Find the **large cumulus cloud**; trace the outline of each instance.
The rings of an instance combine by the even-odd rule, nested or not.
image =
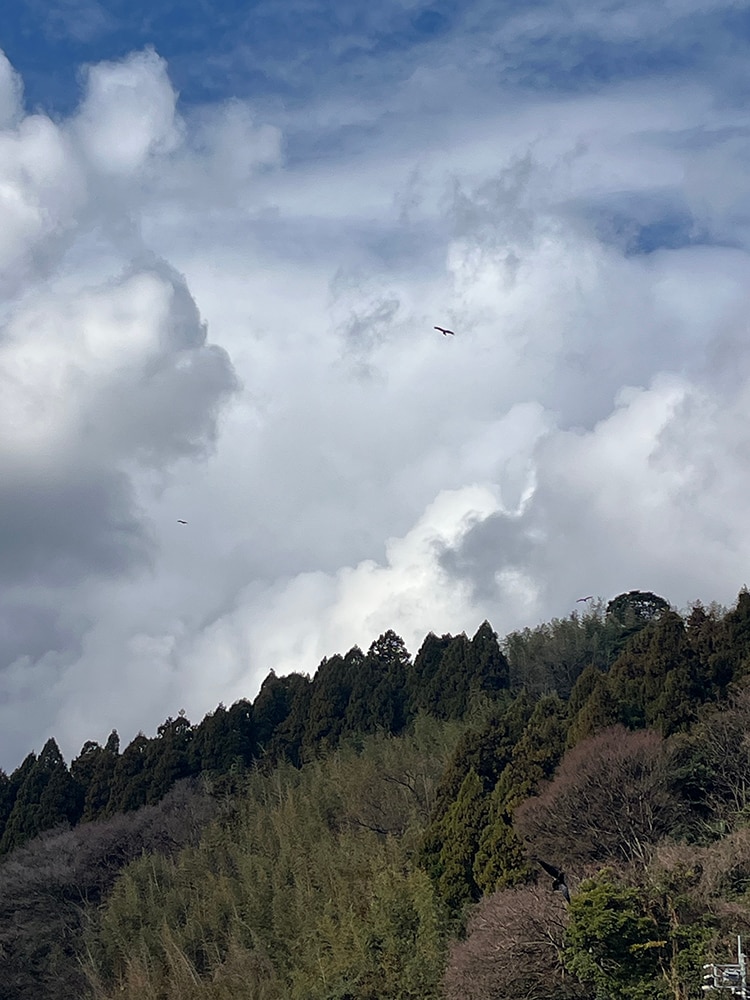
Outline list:
[[[5,294],[0,325],[0,588],[1,592],[0,659],[6,682],[4,711],[11,717],[18,711],[13,696],[19,685],[34,696],[38,664],[55,651],[64,664],[77,650],[94,616],[85,590],[105,580],[135,580],[158,562],[159,544],[139,495],[144,477],[163,479],[181,460],[206,458],[215,444],[220,411],[240,385],[226,350],[209,342],[207,328],[184,277],[131,234],[138,222],[124,213],[131,235],[125,242],[110,225],[113,197],[102,198],[101,174],[112,173],[133,183],[154,159],[176,149],[180,133],[173,94],[162,62],[151,52],[120,63],[92,68],[81,112],[73,122],[55,123],[42,115],[23,116],[19,81],[4,61],[0,75],[5,129],[0,135],[0,164],[3,222],[0,249]],[[35,724],[33,710],[25,724]]]

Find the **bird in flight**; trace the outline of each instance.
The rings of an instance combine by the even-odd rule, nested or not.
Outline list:
[[[593,600],[593,595],[589,595],[589,596],[577,599],[576,603],[585,602],[591,600]]]
[[[541,866],[554,880],[552,887],[554,891],[560,891],[568,904],[570,901],[570,895],[568,887],[565,880],[565,873],[556,867],[545,862],[538,858],[534,858]]]
[[[178,523],[184,525],[188,523],[186,520],[184,520],[178,519]]]
[[[444,336],[447,335],[455,335],[454,331],[437,326],[433,328],[441,332]]]

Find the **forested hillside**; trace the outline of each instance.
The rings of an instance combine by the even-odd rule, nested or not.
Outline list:
[[[733,936],[750,930],[750,598],[743,590],[731,611],[698,604],[683,616],[654,594],[634,591],[566,618],[498,639],[488,622],[472,637],[428,635],[413,659],[400,637],[388,631],[369,647],[324,659],[313,675],[269,676],[255,699],[221,707],[194,726],[182,713],[164,723],[152,739],[140,734],[121,752],[116,732],[104,744],[87,742],[68,768],[53,739],[0,781],[0,1000],[48,997],[300,1000],[423,1000],[691,998],[701,996],[701,965],[711,957],[730,960]],[[571,901],[556,891],[538,859],[564,870]]]

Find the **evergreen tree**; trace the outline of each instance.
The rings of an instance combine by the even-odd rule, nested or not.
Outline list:
[[[410,657],[403,640],[393,630],[389,630],[373,642],[353,677],[351,693],[345,716],[346,728],[349,733],[371,733],[381,730],[392,733],[402,732],[407,717],[406,692],[407,671],[410,664]]]
[[[589,664],[580,674],[571,692],[568,702],[568,710],[570,717],[574,718],[583,707],[601,682],[604,675],[594,664]]]
[[[81,755],[85,760],[85,795],[82,820],[90,821],[105,815],[110,798],[113,779],[119,756],[119,736],[114,729],[108,738],[104,747],[97,751],[89,751],[84,758],[84,752],[89,744],[85,745]],[[75,760],[72,765],[80,767]]]
[[[225,761],[230,758],[233,762],[239,758],[246,765],[251,764],[254,759],[256,742],[255,735],[255,725],[253,707],[252,703],[246,699],[240,699],[229,708],[227,715],[228,734],[225,742]],[[219,766],[225,769],[226,763]]]
[[[267,757],[272,761],[288,760],[296,766],[301,765],[301,750],[305,737],[309,715],[309,710],[312,692],[312,683],[306,675],[294,673],[284,678],[288,710],[286,716],[279,722],[266,746]]]
[[[470,661],[471,679],[472,687],[477,690],[495,694],[507,689],[509,685],[509,664],[499,645],[497,634],[486,619],[479,627],[471,641]]]
[[[418,710],[426,710],[438,718],[457,719],[465,715],[475,694],[483,692],[493,697],[509,687],[509,670],[507,661],[499,646],[496,635],[486,620],[470,641],[464,633],[454,637],[445,634],[439,638],[432,633],[426,637],[409,675],[410,704]]]
[[[14,786],[10,778],[4,770],[0,769],[0,840],[1,838],[8,818],[12,810],[17,790]]]
[[[473,873],[476,884],[485,895],[502,888],[515,885],[526,880],[532,871],[522,843],[514,829],[512,809],[519,801],[513,793],[509,795],[507,786],[499,781],[488,800],[485,824],[481,832],[473,865]]]
[[[463,717],[468,707],[471,687],[470,682],[471,665],[470,660],[471,644],[464,632],[453,638],[447,647],[441,661],[440,668],[427,689],[429,702],[434,703],[437,717],[446,719]]]
[[[543,779],[551,775],[564,750],[566,727],[565,704],[553,696],[542,700],[535,705],[523,694],[499,718],[493,718],[482,732],[466,734],[459,743],[441,784],[436,811],[422,843],[421,858],[447,904],[454,910],[501,884],[512,884],[525,876],[527,869],[521,846],[512,828],[512,810]],[[459,829],[464,820],[470,824],[464,832]]]
[[[610,601],[607,606],[606,613],[609,618],[616,621],[626,629],[638,630],[648,624],[657,620],[669,610],[669,603],[664,599],[652,593],[635,590],[619,595]]]
[[[724,681],[731,676],[731,680],[739,680],[750,670],[750,592],[744,587],[740,592],[735,607],[723,618],[716,652],[711,661],[714,673],[719,675]]]
[[[148,764],[148,753],[150,740],[140,731],[117,760],[111,782],[110,795],[106,809],[106,815],[111,816],[118,812],[127,812],[139,808],[146,803],[151,779]]]
[[[513,796],[520,800],[531,795],[542,781],[551,778],[565,751],[568,721],[567,706],[557,695],[550,695],[537,702],[522,735],[513,749],[510,761],[500,777],[499,783],[507,785],[509,797]]]
[[[428,848],[424,856],[431,869],[430,873],[442,898],[453,913],[459,913],[466,904],[478,900],[482,893],[474,877],[474,862],[487,816],[487,798],[478,775],[472,768],[466,776],[455,801],[451,804],[439,825],[439,853],[427,842]],[[434,827],[431,836],[436,836]]]
[[[156,803],[171,789],[175,782],[194,773],[194,757],[192,751],[193,728],[182,710],[175,719],[169,718],[158,727],[156,739],[149,741],[146,768],[148,783],[146,794],[146,804]]]
[[[663,914],[648,904],[636,887],[626,886],[605,872],[596,880],[588,880],[574,897],[570,907],[571,920],[566,937],[565,964],[582,982],[592,984],[597,990],[597,995],[618,997],[622,1000],[665,1000],[674,996],[685,996],[683,992],[673,992],[665,972],[669,965],[669,928]]]
[[[497,712],[493,713],[481,730],[469,730],[461,738],[441,780],[438,792],[434,819],[438,821],[455,799],[466,776],[472,770],[478,775],[486,792],[490,793],[512,756],[513,750],[523,732],[534,709],[534,702],[526,692],[521,692],[507,708],[498,708]]]
[[[513,885],[523,880],[529,874],[529,865],[522,845],[513,827],[513,811],[520,803],[533,794],[544,780],[551,778],[566,748],[567,712],[565,704],[557,696],[551,695],[538,702],[521,736],[513,748],[510,759],[499,777],[488,803],[486,824],[482,830],[474,863],[474,875],[477,885],[484,891],[491,891],[500,886]]]
[[[575,698],[572,698],[571,710],[585,697],[579,709],[573,716],[568,730],[567,745],[571,747],[618,722],[620,718],[619,706],[612,692],[608,675],[602,675],[592,667],[591,673],[581,675],[581,690],[574,689]]]
[[[234,768],[241,768],[250,764],[254,757],[254,728],[252,703],[244,699],[234,703],[228,711],[221,703],[214,712],[207,714],[203,720],[194,730],[189,750],[191,762],[190,766],[193,773],[205,771],[224,775]]]
[[[322,660],[313,678],[308,720],[305,735],[305,747],[309,752],[321,747],[333,747],[337,745],[343,733],[345,716],[351,695],[356,667],[353,665],[363,657],[361,651],[356,647],[344,657],[338,655]]]
[[[77,757],[71,762],[70,773],[81,789],[85,799],[87,792],[103,751],[101,745],[95,741],[86,741]]]
[[[291,713],[295,699],[310,683],[308,678],[299,674],[292,674],[279,678],[272,669],[261,686],[260,690],[253,703],[253,715],[255,735],[257,746],[256,754],[260,755],[268,752],[273,735]]]
[[[379,719],[378,724],[387,732],[395,734],[401,733],[407,721],[407,701],[406,694],[407,672],[411,665],[411,657],[402,638],[389,629],[373,643],[368,651],[367,657],[376,664],[377,682],[373,692],[374,710]]]
[[[670,609],[668,602],[654,593],[635,590],[619,595],[609,602],[606,609],[606,623],[610,629],[613,660],[627,649],[632,638],[657,620]]]
[[[27,756],[19,767],[15,769],[9,777],[3,792],[3,805],[4,819],[0,829],[0,854],[5,853],[3,846],[5,831],[19,792],[35,765],[37,759],[36,754],[32,752]],[[15,843],[15,837],[12,842]]]
[[[440,716],[440,693],[439,684],[434,680],[438,677],[443,657],[453,638],[448,633],[439,637],[430,632],[425,638],[407,674],[407,692],[410,714],[415,715],[420,711],[425,711],[436,717]]]
[[[48,739],[40,754],[27,769],[22,783],[19,788],[0,843],[0,853],[5,853],[41,832],[55,827],[63,823],[75,823],[79,819],[83,804],[81,790],[70,774],[58,747],[54,739]]]
[[[657,726],[665,735],[685,727],[695,716],[696,706],[710,694],[706,677],[702,674],[700,662],[689,639],[683,619],[675,612],[667,610],[634,637],[613,666],[609,676],[609,688],[617,706],[619,721],[631,728]]]

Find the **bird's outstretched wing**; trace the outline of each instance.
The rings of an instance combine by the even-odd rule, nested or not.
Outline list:
[[[562,879],[564,882],[564,872],[554,866],[547,863],[538,858],[534,858],[548,874],[555,879]]]
[[[446,335],[455,335],[454,331],[444,328],[437,326],[433,327],[440,332],[445,336]]]
[[[576,603],[585,602],[590,601],[588,600],[593,600],[593,595],[589,595],[589,596],[577,599]]]
[[[569,890],[567,884],[563,881],[559,881],[553,884],[553,889],[559,890],[563,896],[567,903],[570,903],[571,899]]]
[[[570,893],[565,878],[565,873],[560,869],[537,858],[534,858],[553,879],[552,889],[556,891],[560,891],[563,896],[568,903],[570,902]]]
[[[178,519],[178,523],[183,525],[187,524],[187,521],[185,520]]]

